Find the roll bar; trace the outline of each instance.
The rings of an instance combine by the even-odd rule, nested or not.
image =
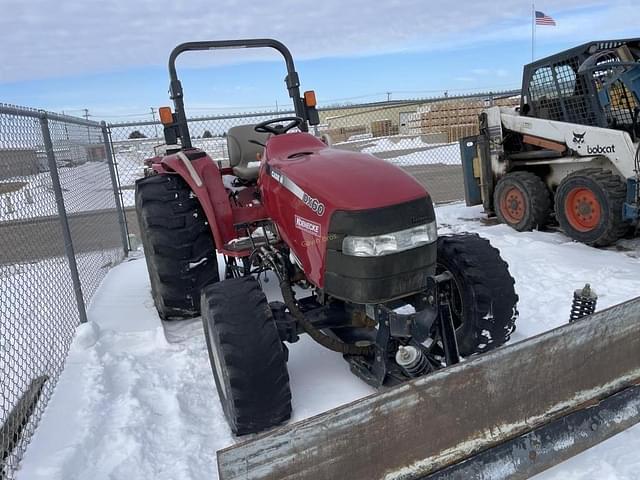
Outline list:
[[[589,71],[596,71],[602,69],[608,69],[614,67],[634,68],[640,66],[639,61],[620,61],[622,60],[598,63],[600,60],[605,58],[611,54],[615,54],[615,50],[611,49],[610,50],[600,51],[587,58],[579,67],[577,73],[585,73]]]
[[[170,87],[169,92],[174,104],[176,124],[178,128],[183,149],[192,147],[184,106],[182,85],[177,75],[175,63],[177,58],[181,53],[189,51],[209,50],[239,48],[272,48],[278,51],[284,58],[287,70],[285,81],[289,94],[293,101],[295,111],[297,116],[306,120],[299,128],[303,131],[308,131],[307,118],[303,101],[301,97],[299,88],[300,84],[298,74],[295,70],[294,62],[291,53],[285,45],[275,39],[239,39],[233,40],[203,41],[182,43],[173,49],[169,58]]]

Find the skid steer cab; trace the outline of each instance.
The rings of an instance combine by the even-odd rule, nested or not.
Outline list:
[[[174,112],[163,108],[167,154],[147,160],[148,175],[136,182],[136,206],[155,305],[161,318],[173,321],[201,315],[218,394],[232,431],[238,435],[260,431],[288,420],[291,414],[287,346],[306,334],[325,347],[343,355],[357,377],[376,387],[393,385],[458,362],[461,356],[488,351],[507,342],[514,328],[517,313],[513,279],[498,251],[478,235],[464,234],[438,237],[434,209],[430,196],[416,180],[392,164],[366,154],[335,149],[307,131],[320,122],[313,91],[300,95],[300,82],[289,50],[279,41],[264,39],[186,43],[177,47],[170,55],[169,68]],[[229,161],[212,158],[204,151],[193,147],[185,114],[182,88],[175,69],[175,59],[181,52],[233,47],[272,47],[282,54],[287,70],[285,82],[296,116],[267,119],[257,124],[237,125],[225,132]],[[268,300],[261,287],[266,280],[278,283],[281,296]]]
[[[640,38],[591,42],[539,60],[524,67],[521,103],[519,108],[490,107],[480,115],[480,136],[461,139],[467,205],[482,204],[486,212],[519,231],[531,230],[555,223],[572,239],[594,246],[606,246],[637,229],[639,216],[640,128]]]

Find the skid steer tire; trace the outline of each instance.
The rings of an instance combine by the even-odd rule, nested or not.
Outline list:
[[[466,356],[491,350],[506,343],[515,329],[515,323],[518,315],[517,306],[518,297],[514,289],[514,281],[509,272],[507,263],[502,259],[498,250],[490,245],[489,241],[474,234],[439,236],[437,244],[437,273],[448,271],[453,277],[450,287],[451,308],[460,354]]]
[[[496,214],[500,222],[508,225],[518,231],[529,231],[544,226],[549,220],[551,209],[551,193],[543,181],[533,173],[524,171],[510,173],[502,177],[498,182],[494,192],[494,206]]]
[[[206,287],[202,293],[202,319],[212,368],[219,397],[227,420],[234,434],[239,435],[259,432],[278,425],[289,419],[291,415],[291,395],[286,360],[286,352],[281,340],[270,308],[258,282],[250,276],[225,280]]]
[[[154,302],[160,318],[164,320],[173,320],[190,318],[200,314],[200,291],[206,285],[219,280],[218,266],[213,237],[199,202],[183,179],[177,175],[153,175],[140,179],[136,183],[135,200],[141,238],[144,249]]]
[[[626,186],[620,177],[607,170],[596,168],[590,168],[575,172],[567,176],[560,184],[555,194],[556,216],[559,224],[564,233],[574,240],[593,246],[600,247],[612,244],[624,235],[629,229],[630,225],[623,220],[623,207],[626,197]]]

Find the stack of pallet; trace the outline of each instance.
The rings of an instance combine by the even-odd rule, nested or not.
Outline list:
[[[392,130],[393,126],[391,120],[386,119],[380,120],[372,121],[370,125],[372,137],[378,137],[389,136],[393,134]]]
[[[512,97],[491,100],[471,99],[457,99],[431,103],[418,107],[417,112],[409,118],[409,127],[412,133],[419,134],[446,134],[449,143],[454,142],[465,136],[478,134],[478,115],[489,106],[517,106],[520,102],[520,97]]]

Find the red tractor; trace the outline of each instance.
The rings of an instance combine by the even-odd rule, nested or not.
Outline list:
[[[264,430],[291,418],[291,396],[287,369],[288,351],[285,343],[295,342],[303,332],[322,345],[343,355],[354,374],[376,388],[396,384],[458,362],[460,357],[487,351],[505,343],[515,327],[517,297],[507,265],[488,241],[472,234],[438,236],[432,200],[421,184],[398,167],[370,155],[334,149],[308,132],[309,126],[320,123],[313,91],[300,95],[298,76],[289,50],[279,42],[267,39],[184,43],[173,50],[170,57],[170,92],[176,111],[162,110],[167,154],[147,160],[148,175],[136,182],[136,205],[155,305],[162,320],[177,320],[201,315],[219,398],[233,433],[240,435]],[[296,115],[228,129],[227,136],[230,166],[224,168],[203,151],[192,147],[175,60],[182,51],[271,46],[283,55],[287,69],[286,84]],[[259,279],[267,273],[278,281],[283,300],[268,302]],[[225,259],[224,279],[219,276],[217,255]]]

